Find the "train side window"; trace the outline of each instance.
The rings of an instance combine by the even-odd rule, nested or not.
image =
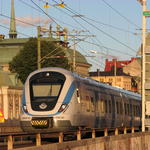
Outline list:
[[[116,102],[117,114],[119,114],[119,104],[120,103]]]
[[[128,116],[130,113],[130,108],[128,103],[127,105],[127,110]]]
[[[99,102],[101,102],[101,113],[104,113],[104,106],[105,108],[104,104],[104,100],[103,99]]]
[[[125,115],[127,115],[127,105],[128,104],[124,103]]]
[[[134,116],[137,116],[136,109],[136,105],[133,105],[133,108]]]
[[[121,101],[120,103],[120,108],[119,106],[120,112],[120,114],[123,114],[122,105]]]
[[[133,113],[133,108],[131,103],[130,105],[130,115],[134,114]]]
[[[109,113],[113,112],[112,111],[112,107],[110,99],[108,102],[109,102]]]
[[[108,112],[107,107],[107,100],[105,100],[105,113],[107,113]]]
[[[91,107],[92,113],[94,110],[94,99],[95,98],[91,97]]]
[[[140,117],[140,108],[141,107],[137,106],[137,116]]]
[[[86,100],[87,110],[89,113],[90,109],[90,101],[89,96],[86,96]]]

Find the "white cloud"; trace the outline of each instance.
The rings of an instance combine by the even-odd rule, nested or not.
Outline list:
[[[34,17],[34,18],[30,16],[26,16],[24,17],[16,17],[16,25],[23,27],[28,27],[32,26],[33,23],[33,25],[44,24],[50,23],[53,21],[51,19],[47,18],[48,19],[39,17]],[[10,19],[4,18],[5,19],[0,19],[1,23],[8,25],[10,24]]]

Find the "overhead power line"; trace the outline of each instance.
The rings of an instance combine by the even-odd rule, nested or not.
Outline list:
[[[24,3],[22,4],[26,5],[31,8],[39,12],[39,11],[44,14],[43,11],[36,8],[29,4],[25,2],[23,1],[25,0],[19,0],[19,2]],[[74,28],[76,27],[72,25],[62,21],[62,20],[57,19],[59,18],[53,17],[53,19],[57,20],[57,21],[62,23],[73,28]],[[56,6],[55,8],[57,8]]]
[[[88,24],[95,28],[96,29],[110,38],[117,42],[126,47],[134,52],[136,52],[135,49],[132,48],[120,41],[111,35],[100,29],[96,26],[93,24],[89,22],[85,19],[83,18],[85,17],[81,17],[79,13],[75,13],[72,9],[67,6],[68,7],[63,8],[69,11],[70,12],[75,15],[79,15],[79,18],[84,21]],[[57,3],[55,0],[51,0],[53,1]]]
[[[126,21],[135,26],[138,28],[142,28],[140,27],[133,22],[123,15],[117,10],[111,6],[111,5],[104,0],[101,0],[109,7],[120,16],[126,20]]]

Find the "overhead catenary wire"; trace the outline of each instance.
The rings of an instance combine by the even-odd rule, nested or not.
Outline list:
[[[135,52],[135,50],[122,42],[118,40],[112,36],[102,30],[101,30],[97,27],[91,23],[85,20],[84,18],[80,17],[80,18],[95,28],[101,32],[114,40],[124,46]],[[37,7],[43,11],[44,14],[45,13],[49,18],[50,16],[44,12],[38,5],[31,0]],[[70,10],[65,7],[65,9],[66,9],[70,12],[74,14],[76,14],[71,10]],[[51,0],[57,3],[55,4],[58,4],[55,0]],[[56,24],[56,21],[55,22]]]
[[[25,2],[23,1],[25,0],[18,0],[21,2],[25,5],[26,5],[31,8],[34,9],[39,12],[39,10],[42,14],[43,12],[43,11],[36,8],[29,4]],[[55,17],[51,17],[56,20],[57,20],[57,21],[62,23],[63,24],[64,24],[73,28],[74,28],[76,27],[68,23],[64,22],[61,20]]]
[[[135,26],[139,29],[142,28],[140,27],[126,17],[119,12],[119,11],[112,7],[109,3],[104,0],[102,0],[105,4],[115,12],[120,16],[126,20],[127,22]],[[100,0],[98,0],[98,1],[99,1]]]
[[[84,21],[88,24],[95,28],[96,29],[110,38],[117,42],[126,47],[132,51],[136,52],[135,49],[132,48],[122,42],[111,35],[104,31],[100,29],[96,26],[91,23],[85,19],[83,18],[85,17],[81,17],[78,13],[76,13],[71,9],[68,7],[66,7],[64,8],[70,12],[75,15],[79,15],[79,18]],[[55,0],[51,0],[57,3],[58,4]]]

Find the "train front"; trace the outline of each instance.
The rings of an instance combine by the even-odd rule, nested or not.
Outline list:
[[[75,89],[75,85],[73,81],[74,80],[70,72],[60,68],[45,68],[34,72],[30,74],[26,81],[24,88],[23,96],[22,101],[21,123],[21,126],[24,131],[35,131],[40,130],[45,131],[43,130],[51,129],[51,131],[58,130],[59,130],[60,126],[59,126],[56,118],[60,118],[63,116],[63,112],[66,110],[71,99]],[[64,124],[69,123],[69,119],[68,121]]]

